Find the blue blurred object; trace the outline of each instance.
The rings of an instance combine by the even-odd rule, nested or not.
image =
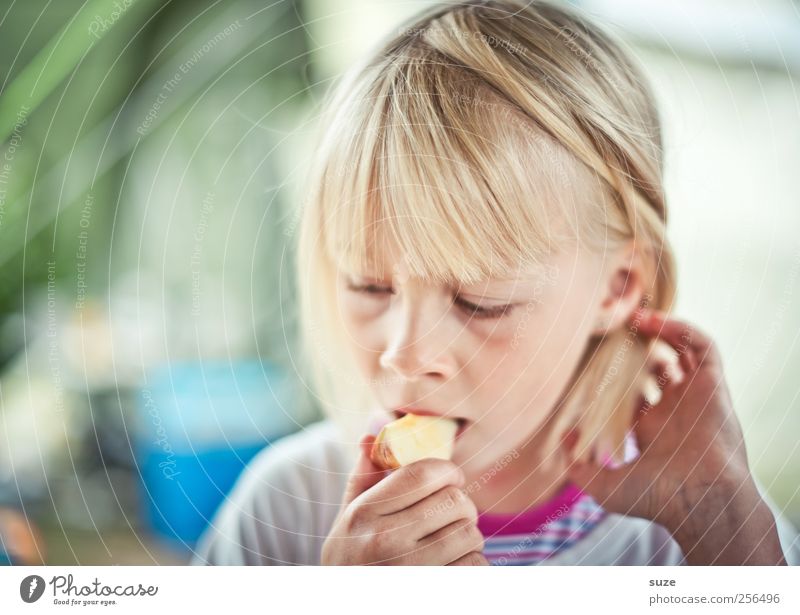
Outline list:
[[[257,361],[170,364],[152,371],[138,396],[138,422],[136,436],[136,457],[140,472],[145,518],[156,534],[183,547],[193,547],[243,469],[256,453],[276,440],[299,429],[289,406],[291,383],[284,370],[274,365]]]

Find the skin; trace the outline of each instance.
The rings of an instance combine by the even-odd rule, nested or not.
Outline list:
[[[482,537],[476,527],[477,511],[520,512],[549,498],[570,479],[611,510],[655,520],[671,530],[693,563],[783,563],[773,518],[756,491],[747,466],[740,433],[713,344],[699,332],[679,349],[684,378],[661,378],[665,392],[659,404],[640,416],[636,428],[643,454],[637,462],[616,471],[570,464],[566,453],[545,471],[539,453],[547,425],[591,336],[626,325],[633,316],[642,321],[641,334],[661,337],[675,348],[675,324],[636,310],[642,296],[641,274],[631,243],[600,256],[573,248],[553,256],[548,264],[553,275],[544,278],[541,271],[520,271],[518,281],[494,281],[458,289],[429,286],[406,274],[400,253],[388,247],[381,260],[387,267],[364,276],[342,271],[340,278],[339,309],[351,343],[349,349],[365,377],[369,379],[380,408],[415,407],[467,420],[468,428],[457,441],[453,461],[425,459],[387,474],[380,471],[367,459],[372,436],[362,438],[360,458],[350,480],[340,513],[323,548],[323,564],[401,563],[484,564]],[[500,317],[480,318],[464,301],[487,308],[511,304],[515,307]],[[479,481],[481,475],[501,458],[507,462],[489,481]],[[463,486],[481,484],[466,495]],[[680,395],[688,386],[692,395]]]
[[[544,470],[540,456],[541,442],[547,435],[546,424],[566,388],[591,336],[605,329],[621,326],[643,295],[630,244],[604,258],[577,247],[552,256],[542,269],[520,271],[517,280],[506,281],[494,280],[458,289],[431,286],[405,275],[401,253],[389,248],[381,256],[382,270],[364,276],[342,271],[339,280],[339,311],[351,343],[349,349],[362,373],[372,384],[372,392],[381,411],[402,407],[424,408],[445,416],[467,419],[467,428],[456,443],[453,460],[464,472],[469,485],[478,481],[482,488],[470,492],[479,509],[498,513],[517,512],[549,498],[566,481],[565,466]],[[483,319],[461,300],[486,308],[514,304],[504,316]],[[479,480],[486,470],[511,453],[512,460],[488,482]]]
[[[681,378],[671,378],[664,365],[656,366],[664,382],[662,398],[656,406],[642,405],[634,425],[641,455],[632,462],[615,470],[575,464],[570,469],[570,478],[610,510],[656,521],[671,531],[690,564],[716,565],[786,565],[772,513],[760,496],[749,469],[743,436],[724,377],[719,351],[709,336],[687,322],[670,318],[662,312],[642,310],[637,314],[642,334],[663,339],[677,351],[680,359]]]

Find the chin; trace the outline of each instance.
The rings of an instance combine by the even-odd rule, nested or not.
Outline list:
[[[482,450],[481,444],[471,445],[470,442],[459,442],[455,448],[452,460],[458,466],[468,475],[479,474],[487,466],[491,466],[494,462],[494,456],[486,449]]]
[[[482,443],[473,444],[468,441],[462,441],[457,444],[452,458],[453,462],[461,468],[467,476],[469,481],[479,480],[483,483],[490,477],[496,474],[520,456],[519,447],[508,449],[496,450],[492,447],[487,447]]]

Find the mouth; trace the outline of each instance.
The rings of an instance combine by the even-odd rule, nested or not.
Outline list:
[[[390,411],[390,414],[396,419],[401,418],[407,414],[414,414],[420,416],[430,416],[455,420],[458,426],[455,438],[459,439],[462,434],[468,429],[472,422],[462,417],[453,417],[445,416],[437,412],[428,410],[407,408],[408,409],[395,409]]]

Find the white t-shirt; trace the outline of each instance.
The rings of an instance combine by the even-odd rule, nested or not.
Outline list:
[[[218,565],[319,565],[323,543],[330,531],[341,504],[344,489],[354,461],[342,444],[342,434],[333,421],[323,420],[282,439],[259,453],[246,468],[199,542],[191,563]],[[643,519],[604,512],[602,519],[580,540],[540,563],[550,565],[672,565],[685,563],[680,547],[664,527]],[[800,540],[796,531],[783,517],[762,489],[762,495],[778,521],[778,532],[787,562],[791,565],[800,565]],[[487,550],[492,548],[492,537],[486,540]]]

